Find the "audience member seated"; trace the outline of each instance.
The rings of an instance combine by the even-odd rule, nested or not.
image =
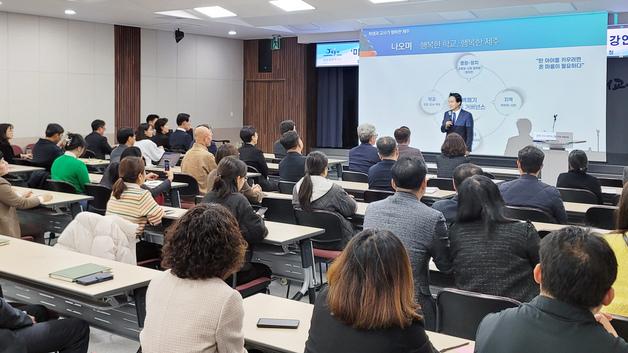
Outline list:
[[[201,202],[208,203],[216,203],[224,206],[231,211],[238,222],[242,235],[248,244],[247,263],[241,268],[237,274],[237,285],[246,283],[260,277],[270,277],[272,273],[269,267],[264,264],[251,262],[251,257],[252,247],[261,242],[269,234],[262,217],[255,212],[246,198],[241,192],[241,190],[247,179],[246,174],[247,174],[246,165],[234,157],[230,156],[222,159],[218,165],[217,174],[212,191],[208,192]]]
[[[361,144],[351,149],[349,153],[349,170],[352,171],[367,174],[370,167],[380,161],[377,148],[373,146],[375,144],[377,137],[376,128],[371,124],[362,124],[357,127],[357,132],[360,143]]]
[[[163,147],[159,147],[150,139],[154,136],[155,132],[152,126],[145,123],[141,123],[138,127],[136,131],[135,136],[136,141],[133,146],[139,147],[142,152],[143,157],[147,166],[151,166],[158,163],[161,159],[165,151],[164,151]]]
[[[583,353],[598,352],[611,353],[628,352],[628,345],[622,338],[618,338],[606,315],[599,312],[603,305],[609,305],[613,300],[614,292],[612,287],[617,275],[617,262],[612,250],[604,239],[581,227],[567,227],[549,234],[541,240],[540,251],[540,264],[534,268],[534,279],[540,286],[541,294],[528,303],[516,308],[507,309],[501,312],[487,315],[478,328],[475,344],[475,351],[485,353],[504,353],[527,352],[532,353],[555,352]]]
[[[342,243],[332,245],[335,251],[343,249],[345,244],[352,238],[355,233],[354,227],[350,221],[345,219],[354,215],[357,209],[357,204],[353,198],[343,188],[327,178],[328,170],[328,160],[325,154],[321,152],[315,151],[309,154],[306,159],[305,175],[295,186],[293,193],[293,206],[303,209],[304,211],[323,210],[337,213],[342,216],[343,239]]]
[[[397,146],[399,150],[399,157],[410,156],[414,156],[422,160],[425,160],[420,150],[416,148],[409,146],[410,142],[411,133],[410,129],[406,126],[402,126],[394,131],[394,136],[397,143]]]
[[[65,153],[54,161],[51,168],[51,179],[54,180],[64,181],[72,185],[75,189],[77,193],[85,193],[85,185],[90,183],[89,175],[87,167],[84,162],[78,159],[84,152],[86,148],[86,143],[83,137],[79,134],[69,133],[65,145]]]
[[[279,124],[280,132],[280,139],[274,142],[273,151],[275,158],[280,159],[284,158],[287,153],[286,149],[281,143],[281,138],[286,132],[291,131],[296,131],[296,126],[293,120],[284,120]]]
[[[468,153],[464,140],[458,133],[452,133],[447,135],[447,136],[441,147],[441,154],[436,157],[437,171],[437,178],[452,178],[454,169],[461,164],[471,162],[467,155]]]
[[[533,279],[533,269],[539,261],[538,255],[540,238],[532,223],[508,219],[504,215],[504,203],[498,188],[492,180],[483,175],[475,175],[462,182],[459,191],[459,202],[457,222],[449,229],[450,249],[456,286],[461,289],[474,292],[511,298],[523,302],[529,301],[539,294],[539,290]]]
[[[117,215],[131,222],[139,225],[138,230],[138,236],[142,235],[146,224],[155,225],[161,224],[162,219],[164,215],[164,211],[156,202],[153,198],[150,192],[141,188],[145,181],[146,176],[144,169],[145,167],[143,159],[138,157],[126,157],[120,162],[119,169],[119,178],[114,184],[112,190],[112,195],[107,204],[106,215]],[[160,247],[155,244],[144,241],[140,241],[136,246],[137,260],[139,262],[150,259],[158,258],[160,255]]]
[[[114,184],[119,178],[119,162],[111,163],[105,170],[99,184],[112,190]],[[167,178],[161,182],[162,183],[152,189],[145,184],[140,185],[141,188],[149,191],[153,197],[169,192],[171,188],[171,182],[173,181],[174,173],[172,170],[165,172]],[[128,157],[137,157],[142,158],[141,150],[137,147],[132,146],[125,149],[121,156],[122,160]],[[160,177],[154,173],[146,173],[146,180],[156,180]]]
[[[598,199],[598,204],[603,204],[603,197],[599,180],[595,177],[587,173],[588,167],[588,159],[586,153],[581,150],[574,150],[569,153],[568,159],[569,167],[569,171],[565,173],[561,173],[558,177],[557,184],[557,188],[568,188],[581,189],[590,191],[596,195]]]
[[[114,149],[110,155],[110,163],[119,163],[121,158],[122,154],[126,148],[134,146],[135,142],[135,135],[134,131],[130,128],[120,128],[117,133],[117,138],[118,146]]]
[[[46,138],[40,138],[33,147],[32,155],[33,154],[32,164],[45,168],[49,171],[55,159],[64,153],[61,147],[65,145],[65,141],[63,139],[64,129],[58,124],[52,123],[47,126],[45,134]]]
[[[416,353],[433,353],[437,352],[430,343],[415,300],[411,266],[405,247],[394,234],[386,230],[364,230],[348,243],[346,248],[331,266],[327,274],[329,286],[320,293],[315,302],[305,353],[318,353],[331,352],[354,353],[411,352]]]
[[[439,270],[446,273],[450,271],[451,264],[448,246],[449,242],[446,223],[442,214],[419,201],[424,194],[427,186],[426,174],[427,170],[425,163],[416,157],[403,157],[396,162],[392,170],[393,189],[397,190],[395,194],[383,200],[369,204],[364,217],[364,229],[386,229],[399,237],[408,252],[413,271],[415,292],[418,302],[421,306],[427,330],[436,330],[436,307],[429,286],[428,271],[430,258],[433,258],[436,265]]]
[[[160,119],[159,115],[155,114],[149,114],[146,118],[146,124],[147,124],[154,128],[157,120]]]
[[[611,304],[606,307],[603,311],[609,313],[628,317],[628,183],[624,185],[616,214],[616,231],[611,234],[605,234],[604,239],[608,242],[614,253],[618,262],[618,273],[617,280],[613,286],[615,293],[615,298]]]
[[[277,190],[276,184],[268,180],[268,175],[269,173],[268,166],[262,151],[256,147],[258,140],[258,135],[256,129],[251,126],[245,126],[240,131],[240,137],[243,142],[242,146],[239,149],[240,159],[248,165],[255,168],[262,176],[258,178],[260,185],[264,191],[273,191]]]
[[[144,327],[140,334],[142,353],[178,352],[221,352],[246,353],[242,329],[244,313],[242,297],[237,291],[229,286],[224,280],[238,270],[244,262],[246,246],[235,218],[225,207],[214,204],[199,204],[185,213],[169,232],[164,244],[162,266],[169,269],[150,281],[146,296],[146,317]]]
[[[375,190],[394,191],[391,184],[392,177],[391,172],[392,168],[399,156],[399,152],[396,141],[392,137],[386,136],[378,139],[376,144],[379,156],[381,161],[370,167],[368,171],[368,183],[369,189]]]
[[[280,180],[284,181],[295,182],[299,181],[305,174],[305,161],[306,157],[302,155],[303,143],[296,131],[288,131],[282,135],[280,142],[287,152],[286,156],[281,161],[279,164],[279,172]]]
[[[197,180],[200,192],[204,194],[208,192],[207,179],[209,173],[217,168],[214,155],[208,151],[208,147],[211,143],[213,135],[211,130],[203,126],[200,126],[194,129],[194,136],[195,142],[191,149],[186,153],[182,161],[181,166],[182,172],[191,175]]]
[[[448,224],[450,224],[456,221],[458,210],[458,195],[456,194],[453,198],[438,200],[432,206],[432,208],[441,212],[445,218]],[[483,171],[479,166],[469,163],[463,163],[456,167],[453,172],[453,188],[457,191],[464,180],[474,175],[483,175]]]
[[[171,150],[179,152],[184,153],[192,146],[193,142],[193,137],[190,132],[192,130],[192,126],[190,122],[190,115],[185,113],[180,113],[177,117],[176,124],[177,122],[177,129],[170,134],[170,139],[169,141]]]
[[[151,139],[158,147],[162,147],[166,150],[170,150],[169,135],[170,137],[170,128],[168,125],[168,118],[160,118],[155,121],[154,127],[155,131],[155,135]]]
[[[209,129],[212,134],[212,140],[207,148],[210,153],[214,156],[216,155],[218,147],[213,139],[213,129],[210,125],[206,124],[201,124],[197,126],[200,127],[204,127],[208,129]]]
[[[252,203],[259,204],[262,200],[264,195],[262,190],[260,186],[256,184],[252,186],[248,183],[244,183],[242,189],[239,191]],[[239,153],[237,148],[232,144],[228,143],[226,144],[222,144],[217,150],[215,163],[218,164],[224,158],[229,156],[233,156],[239,160]],[[207,190],[213,190],[217,174],[217,170],[213,169],[209,174],[207,178]]]
[[[8,165],[0,153],[0,234],[19,238],[24,235],[34,236],[36,241],[43,243],[43,233],[38,226],[31,223],[23,225],[21,230],[19,218],[15,209],[29,209],[39,206],[41,202],[51,201],[52,197],[49,193],[39,196],[34,196],[31,191],[24,195],[19,194],[13,190],[11,185],[7,180],[3,178],[8,172]]]
[[[546,211],[555,218],[558,223],[565,224],[567,221],[567,215],[559,191],[554,187],[539,181],[538,176],[543,166],[544,154],[539,148],[530,145],[525,147],[518,152],[517,166],[521,175],[518,179],[500,184],[499,188],[506,205],[513,206],[537,208]]]
[[[0,151],[3,155],[6,162],[10,164],[14,164],[16,158],[22,158],[29,159],[33,156],[29,154],[23,154],[15,155],[12,147],[11,142],[14,136],[14,129],[13,125],[9,124],[0,124]]]
[[[0,332],[4,332],[8,335],[2,335],[2,342],[0,342],[0,349],[4,352],[50,352],[71,353],[88,353],[90,330],[89,324],[81,319],[71,318],[41,322],[36,322],[35,318],[26,312],[12,307],[5,299],[0,297]],[[8,350],[3,350],[6,343]],[[10,337],[7,343],[6,336]]]
[[[109,144],[107,139],[104,135],[106,128],[104,120],[96,119],[91,124],[92,132],[85,137],[85,140],[87,144],[87,149],[93,152],[96,159],[105,159],[105,155],[110,155],[112,151],[112,148]]]

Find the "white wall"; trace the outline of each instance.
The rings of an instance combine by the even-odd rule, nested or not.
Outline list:
[[[60,19],[0,12],[0,122],[10,122],[14,124],[17,144],[44,134],[47,123],[52,122],[60,123],[67,131],[85,134],[91,131],[90,124],[92,120],[99,118],[105,121],[112,131],[114,124],[114,35],[113,26]]]
[[[243,42],[238,40],[187,34],[180,43],[176,43],[172,32],[142,29],[141,42],[141,110],[143,118],[152,112],[168,118],[171,127],[176,128],[176,116],[180,111],[191,114],[193,125],[206,123],[215,128],[215,138],[234,138],[231,134],[242,126],[243,108]]]

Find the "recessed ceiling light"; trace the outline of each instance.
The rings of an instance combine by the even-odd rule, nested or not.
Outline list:
[[[219,6],[209,6],[211,7],[206,7],[194,8],[194,10],[199,12],[211,18],[217,18],[232,17],[237,16],[236,14],[226,9]]]
[[[275,6],[285,11],[290,12],[297,11],[312,10],[316,9],[313,6],[301,0],[273,0],[269,2]]]
[[[0,5],[2,5],[2,1],[0,1]]]
[[[233,36],[237,35],[237,32],[233,30],[230,30],[228,33],[228,35]]]
[[[398,2],[403,2],[408,0],[368,0],[371,2],[375,4],[389,3]]]
[[[180,18],[195,19],[199,19],[200,21],[200,18],[184,10],[173,10],[171,11],[163,11],[155,12],[155,14],[174,17]]]
[[[66,15],[75,15],[76,13],[76,11],[71,9],[67,9],[64,11]]]

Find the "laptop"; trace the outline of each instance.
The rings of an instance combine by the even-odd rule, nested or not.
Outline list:
[[[181,154],[180,153],[170,152],[164,152],[163,156],[162,157],[157,166],[161,168],[165,168],[165,160],[169,161],[171,167],[176,167],[181,156]]]

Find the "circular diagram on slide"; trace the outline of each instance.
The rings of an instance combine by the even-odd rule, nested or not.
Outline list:
[[[457,57],[453,63],[453,68],[440,76],[430,91],[424,93],[419,100],[419,109],[431,116],[440,127],[444,111],[449,110],[447,103],[449,92],[459,92],[463,97],[462,108],[472,113],[474,118],[474,149],[480,146],[483,138],[495,134],[508,118],[520,110],[525,101],[523,91],[514,87],[509,87],[498,74],[482,64],[482,60],[472,53],[466,53]]]

